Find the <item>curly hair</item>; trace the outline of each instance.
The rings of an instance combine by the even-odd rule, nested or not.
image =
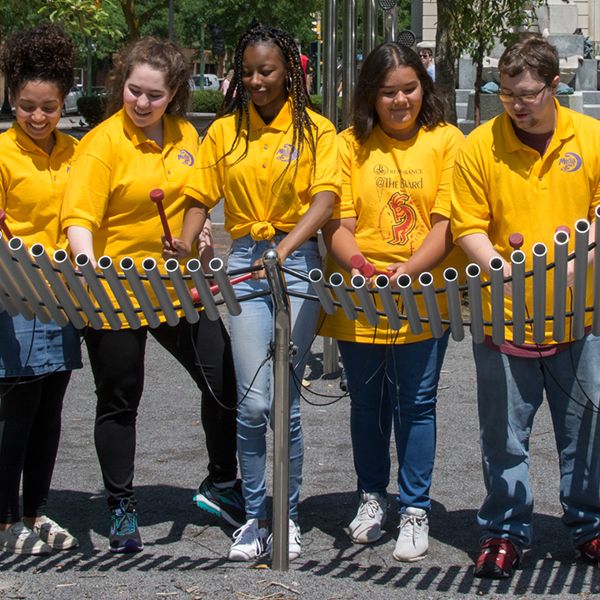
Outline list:
[[[145,37],[137,40],[120,51],[115,59],[113,68],[108,76],[107,85],[109,96],[106,112],[108,117],[121,109],[123,105],[123,91],[125,83],[136,65],[145,64],[163,73],[165,77],[165,84],[169,91],[176,91],[173,98],[167,107],[166,113],[184,117],[188,109],[190,91],[189,87],[190,69],[186,59],[177,45],[170,41],[160,39],[153,37]]]
[[[244,128],[247,130],[249,125],[249,97],[242,80],[244,53],[247,47],[262,44],[271,45],[278,49],[285,66],[287,74],[286,90],[292,101],[292,115],[293,129],[292,146],[296,148],[300,156],[306,142],[314,155],[315,149],[314,124],[306,109],[312,106],[306,87],[306,80],[302,69],[299,50],[294,40],[286,31],[260,24],[252,24],[240,38],[235,49],[233,68],[234,73],[218,116],[220,117],[230,114],[237,114],[236,135],[231,147],[225,156],[229,155],[235,147]],[[248,140],[246,136],[245,141],[245,151],[238,160],[242,160],[247,155],[248,147]],[[296,171],[298,165],[296,161]]]
[[[53,24],[46,23],[41,25],[20,31],[11,36],[2,47],[0,51],[0,67],[6,78],[8,89],[12,97],[16,97],[25,84],[31,81],[41,81],[54,83],[57,87],[63,100],[74,84],[74,45],[70,37],[60,28]]]
[[[358,141],[362,144],[367,140],[379,119],[375,107],[378,92],[382,86],[389,72],[401,66],[409,67],[414,70],[421,84],[423,97],[421,109],[417,118],[419,126],[430,129],[446,122],[444,103],[436,94],[433,81],[428,74],[419,57],[412,49],[394,42],[386,42],[376,47],[367,57],[361,69],[356,87],[353,94],[351,125]]]

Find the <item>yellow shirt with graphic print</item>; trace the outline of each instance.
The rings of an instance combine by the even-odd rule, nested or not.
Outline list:
[[[307,111],[314,125],[312,129],[316,152],[311,152],[309,139],[305,140],[301,156],[293,146],[292,103],[289,99],[272,122],[265,124],[252,103],[249,104],[249,131],[244,126],[232,152],[237,127],[237,115],[228,115],[213,122],[201,144],[195,167],[184,193],[211,209],[224,197],[225,228],[235,240],[250,233],[255,240],[271,239],[277,230],[289,232],[308,209],[314,194],[323,191],[332,191],[339,198],[341,185],[337,155],[336,131],[330,121],[311,110]]]
[[[557,120],[555,132],[543,157],[535,150],[518,140],[509,116],[505,113],[479,127],[469,135],[457,158],[453,182],[451,224],[454,240],[475,233],[485,234],[503,258],[509,262],[512,250],[508,237],[513,233],[521,233],[525,241],[521,249],[526,255],[526,271],[532,268],[532,247],[539,242],[545,244],[548,250],[547,263],[552,262],[554,257],[553,237],[558,227],[567,225],[572,233],[568,251],[574,251],[574,223],[579,219],[592,219],[595,207],[600,203],[600,121],[563,107],[556,102]],[[553,285],[554,269],[547,273],[546,292],[546,315],[553,315]],[[487,286],[482,290],[485,321],[491,321],[491,289]],[[530,276],[526,282],[526,305],[529,317],[533,316],[533,284]],[[504,321],[512,320],[511,297],[505,296]],[[588,276],[586,306],[593,306],[591,280]],[[546,322],[546,344],[552,343],[552,320]],[[525,344],[534,344],[531,326],[526,326]],[[505,327],[506,340],[513,340],[512,327]],[[565,342],[570,339],[571,324],[567,318]],[[571,310],[571,295],[567,293],[567,311]],[[592,315],[588,312],[585,322],[591,324]],[[486,334],[491,335],[491,326],[485,328]]]
[[[42,244],[50,257],[56,249],[66,248],[66,236],[62,233],[58,216],[63,199],[69,169],[78,141],[72,137],[55,130],[55,144],[49,156],[16,123],[9,129],[0,135],[0,207],[6,211],[6,223],[13,235],[21,238],[28,248],[37,243]]]
[[[433,213],[450,218],[450,188],[455,155],[464,138],[463,134],[453,125],[440,125],[431,130],[422,129],[410,140],[400,141],[387,136],[378,125],[363,145],[359,144],[350,128],[339,135],[339,150],[342,178],[341,218],[356,218],[355,238],[362,253],[368,261],[383,270],[392,262],[404,262],[418,249],[431,228],[431,217]],[[405,320],[399,330],[392,330],[384,316],[375,329],[361,312],[357,320],[349,320],[340,308],[335,314],[327,317],[320,334],[346,341],[393,344],[409,343],[431,338],[432,334],[427,324],[423,323],[423,333],[413,334]],[[457,248],[432,272],[435,288],[444,286],[442,274],[445,268],[453,266],[463,273],[465,261],[463,253]],[[446,296],[439,294],[437,298],[442,318],[447,318]],[[420,316],[427,317],[423,298],[419,293],[416,298]],[[343,273],[347,286],[350,276],[330,260],[329,269]],[[399,312],[405,314],[401,299],[397,295]],[[419,290],[418,283],[413,286],[415,291]],[[375,296],[380,310],[379,299]]]
[[[163,227],[156,206],[149,196],[151,189],[160,188],[164,193],[163,206],[172,233],[180,231],[185,211],[191,203],[185,196],[184,189],[194,164],[199,142],[199,136],[193,125],[184,119],[170,115],[163,115],[163,148],[147,137],[121,109],[85,136],[79,145],[71,171],[61,215],[63,231],[72,226],[82,226],[93,233],[94,254],[98,260],[102,255],[110,256],[117,267],[121,258],[131,257],[138,271],[142,273],[142,260],[148,257],[154,258],[161,265]],[[140,305],[131,291],[129,295],[135,307]],[[174,291],[167,285],[171,298],[176,299]],[[153,302],[155,297],[150,287],[146,286]],[[159,312],[162,321],[165,317]]]

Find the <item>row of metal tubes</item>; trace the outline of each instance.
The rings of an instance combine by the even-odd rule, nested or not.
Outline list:
[[[4,294],[0,299],[0,308],[6,310],[13,316],[20,313],[30,320],[35,316],[45,323],[54,320],[63,327],[69,320],[79,329],[86,325],[81,312],[87,317],[89,325],[97,329],[102,327],[102,321],[99,311],[103,313],[111,328],[118,329],[122,326],[118,314],[122,313],[131,328],[138,328],[142,325],[137,312],[142,312],[146,318],[150,327],[157,327],[160,323],[157,313],[142,283],[142,277],[136,270],[132,259],[124,258],[120,264],[123,274],[140,305],[140,310],[135,309],[110,258],[106,256],[99,258],[99,267],[119,306],[115,308],[87,256],[81,254],[76,257],[75,263],[82,275],[77,274],[64,250],[57,250],[53,256],[57,269],[53,267],[41,244],[35,244],[29,254],[20,238],[12,238],[7,245],[0,232],[0,283],[4,289]],[[179,318],[166,289],[154,259],[148,258],[143,261],[142,266],[167,322],[171,325],[178,324]],[[185,316],[189,322],[194,323],[199,319],[198,311],[191,298],[177,259],[169,259],[165,264],[169,279],[173,285]],[[191,259],[186,266],[208,317],[212,320],[219,319],[219,312],[209,285],[197,259]],[[221,259],[214,258],[209,265],[224,302],[232,315],[240,314],[241,309]],[[82,276],[98,305],[97,309],[91,296],[82,284]],[[40,270],[45,274],[48,284],[40,275]],[[62,275],[69,289],[58,275],[59,271]]]

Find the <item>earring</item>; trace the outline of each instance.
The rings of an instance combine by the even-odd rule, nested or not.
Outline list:
[[[292,88],[292,80],[291,76],[288,76],[285,83],[285,88],[287,93],[289,94]]]

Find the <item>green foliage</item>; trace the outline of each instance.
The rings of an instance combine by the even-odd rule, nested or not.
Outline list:
[[[93,127],[99,123],[104,119],[107,98],[104,96],[92,95],[90,96],[83,96],[77,99],[77,106],[78,110],[90,127]]]
[[[199,90],[191,93],[191,101],[190,112],[213,113],[218,112],[222,104],[224,98],[222,93],[220,91],[212,90]]]

